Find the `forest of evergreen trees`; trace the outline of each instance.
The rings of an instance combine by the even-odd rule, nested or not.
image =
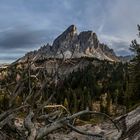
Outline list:
[[[101,100],[101,95],[107,93],[108,99],[118,104],[124,105],[126,104],[125,99],[126,89],[126,85],[128,77],[128,72],[127,68],[128,64],[116,63],[110,64],[109,62],[105,61],[101,61],[101,65],[100,66],[96,66],[92,64],[89,64],[86,68],[82,69],[78,69],[78,71],[70,73],[62,82],[61,85],[63,86],[59,87],[58,93],[56,97],[56,100],[58,104],[67,104],[69,109],[73,112],[76,112],[80,110],[86,109],[86,107],[92,108],[91,107],[93,102]]]

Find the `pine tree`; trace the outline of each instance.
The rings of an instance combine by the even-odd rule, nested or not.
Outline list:
[[[140,44],[136,41],[138,40],[133,40],[130,46],[130,50],[134,53],[135,57],[131,60],[130,65],[130,82],[129,86],[131,86],[128,88],[131,88],[132,95],[131,95],[133,99],[137,99],[136,100],[140,99]],[[140,25],[138,25],[138,29],[139,33],[138,36],[140,39]]]

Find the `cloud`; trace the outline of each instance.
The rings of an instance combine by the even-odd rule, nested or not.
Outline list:
[[[111,44],[111,42],[128,42],[122,39],[122,38],[110,35],[102,34],[101,33],[100,38],[105,42],[107,42]]]
[[[130,49],[129,51],[130,43],[129,41],[122,38],[117,37],[115,36],[111,36],[102,34],[101,36],[100,34],[100,40],[101,40],[105,43],[111,48],[113,48],[113,49],[116,53],[118,55],[126,55],[131,54],[131,53]]]
[[[4,36],[3,37],[0,41],[0,46],[2,46],[2,48],[9,49],[13,49],[22,47],[26,47],[27,48],[30,44],[32,48],[32,44],[36,44],[39,43],[40,34],[39,33],[41,32],[35,32],[31,31],[33,32],[15,32],[9,33]]]
[[[123,55],[121,56],[130,55],[133,53],[129,50],[130,45],[126,42],[112,42],[112,49],[113,47],[117,55]]]
[[[10,53],[7,55],[3,54],[5,53],[0,53],[0,64],[3,63],[11,63],[15,61],[15,60],[21,56],[21,51],[18,55],[17,51],[16,53]],[[23,54],[22,53],[22,55],[23,55]]]
[[[30,51],[32,51],[39,48],[41,46],[48,43],[52,43],[52,41],[55,35],[55,33],[53,30],[39,29],[31,28],[33,27],[25,25],[22,25],[18,26],[13,26],[11,29],[10,27],[6,29],[1,30],[0,35],[0,63],[5,62],[11,62],[21,57],[26,53]]]
[[[102,31],[104,27],[104,23],[100,25],[98,29],[98,33],[102,33]]]
[[[11,49],[9,50],[31,49],[35,48],[40,45],[44,43],[44,44],[48,42],[51,42],[52,38],[51,38],[54,34],[52,30],[52,32],[47,30],[43,30],[42,28],[42,30],[32,29],[29,27],[19,26],[21,27],[15,27],[14,29],[8,30],[3,30],[1,35],[0,33],[0,50],[7,50]]]
[[[0,55],[3,54],[6,56],[13,51],[19,54],[17,57],[22,56],[24,53],[38,48],[42,45],[52,41],[71,24],[74,24],[78,27],[79,31],[88,30],[92,30],[97,33],[101,41],[107,43],[111,47],[115,49],[118,54],[127,54],[130,42],[136,37],[137,31],[136,25],[140,22],[140,18],[138,18],[138,13],[140,13],[140,1],[138,0],[92,0],[30,0],[1,0],[0,9]],[[12,53],[14,59],[15,57],[15,53]]]
[[[107,7],[108,7],[105,23],[104,33],[106,33],[116,35],[125,38],[132,39],[132,37],[135,37],[136,33],[136,26],[139,22],[140,24],[140,20],[137,15],[140,13],[140,1],[138,0],[120,0],[114,1],[108,0]]]

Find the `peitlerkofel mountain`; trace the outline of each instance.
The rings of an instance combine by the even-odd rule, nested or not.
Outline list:
[[[18,62],[25,62],[28,58],[34,61],[47,59],[48,58],[62,58],[64,57],[65,59],[72,58],[78,58],[85,57],[96,58],[100,60],[117,61],[119,61],[119,59],[114,52],[112,48],[111,50],[107,45],[100,43],[96,34],[97,33],[95,33],[91,31],[85,31],[78,33],[77,29],[75,25],[71,25],[71,26],[67,28],[64,32],[55,39],[52,45],[49,44],[45,45],[38,50],[27,53],[25,56],[18,60]]]

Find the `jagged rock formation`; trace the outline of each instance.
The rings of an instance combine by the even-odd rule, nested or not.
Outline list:
[[[52,57],[59,58],[64,58],[62,57],[69,58],[74,58],[89,57],[93,57],[97,58],[101,60],[118,61],[119,61],[118,57],[115,55],[114,51],[104,44],[101,44],[98,39],[96,33],[95,33],[91,31],[84,31],[78,34],[77,32],[77,28],[73,25],[72,25],[67,29],[59,36],[55,39],[52,45],[50,45],[48,44],[40,48],[39,50],[27,53],[25,56],[18,60],[20,62],[26,61],[28,57],[29,58],[35,60],[40,60],[48,58],[54,58]]]

